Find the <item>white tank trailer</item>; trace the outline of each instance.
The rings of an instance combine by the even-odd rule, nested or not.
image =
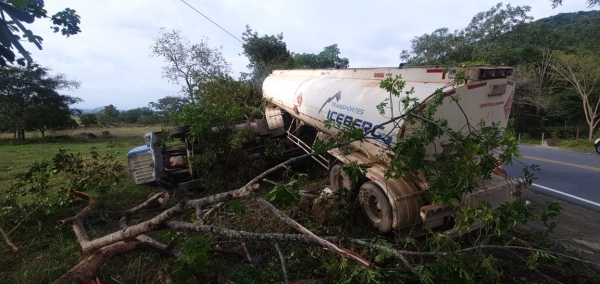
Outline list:
[[[272,135],[287,135],[287,139],[309,152],[311,143],[318,139],[325,139],[337,131],[336,126],[329,129],[325,126],[327,120],[339,123],[344,127],[355,127],[370,131],[393,116],[400,116],[399,98],[393,98],[385,115],[381,115],[376,106],[391,96],[378,86],[384,78],[401,75],[406,84],[405,91],[415,88],[412,96],[425,103],[437,89],[441,88],[447,97],[437,111],[436,116],[447,120],[451,129],[467,130],[467,124],[477,127],[481,120],[486,121],[486,127],[498,122],[500,127],[506,127],[514,96],[515,84],[512,78],[513,68],[502,66],[492,67],[438,68],[371,68],[304,70],[277,70],[265,79],[263,86],[263,96],[269,103],[265,109],[266,121]],[[332,188],[350,187],[348,176],[341,168],[341,164],[354,161],[371,165],[367,173],[366,182],[359,184],[359,201],[368,220],[381,232],[402,231],[439,227],[445,224],[446,217],[454,213],[454,209],[425,203],[423,196],[428,186],[422,175],[420,180],[396,179],[385,179],[384,173],[393,154],[385,143],[393,144],[411,134],[412,130],[401,123],[397,126],[387,125],[376,128],[370,138],[351,143],[355,151],[346,156],[338,149],[331,149],[327,157],[319,156],[313,157],[329,171]],[[508,181],[504,176],[494,175],[494,179],[481,182],[481,187],[463,200],[464,204],[476,204],[483,199],[495,206],[513,200],[513,193],[521,188],[521,183]],[[442,138],[426,147],[427,154],[441,153],[449,150],[450,145]],[[453,86],[453,79],[461,70],[471,77],[468,84]],[[315,134],[312,141],[299,138],[307,131]],[[456,94],[460,94],[460,106],[450,99]],[[284,123],[284,116],[291,116],[291,123]]]

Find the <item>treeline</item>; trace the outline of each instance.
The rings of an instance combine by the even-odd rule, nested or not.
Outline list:
[[[505,65],[516,66],[517,89],[512,114],[515,130],[519,133],[529,133],[537,136],[543,132],[550,133],[557,138],[572,138],[578,127],[591,140],[598,128],[600,120],[600,51],[598,47],[600,43],[600,11],[594,11],[560,14],[536,21],[529,15],[530,7],[505,5],[499,3],[487,11],[476,14],[465,28],[451,32],[446,28],[441,28],[430,33],[415,37],[411,42],[411,49],[401,52],[401,58],[409,65],[437,65],[446,66],[475,65]]]
[[[79,123],[84,126],[101,125],[115,125],[120,123],[131,124],[138,124],[143,126],[160,124],[169,125],[178,125],[177,118],[181,111],[183,106],[190,103],[187,98],[178,96],[167,96],[155,102],[150,102],[148,106],[122,111],[119,110],[112,104],[98,108],[92,113],[84,113],[79,115]]]

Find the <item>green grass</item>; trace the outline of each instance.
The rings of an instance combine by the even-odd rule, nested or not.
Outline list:
[[[589,141],[585,139],[581,139],[579,140],[565,140],[561,141],[557,144],[557,148],[558,147],[575,150],[589,152],[595,152],[594,148],[593,141]]]
[[[126,162],[126,153],[133,148],[145,144],[141,137],[144,133],[161,129],[151,128],[133,127],[135,128],[125,128],[119,129],[119,135],[112,135],[112,131],[110,137],[104,137],[99,134],[97,139],[87,139],[67,133],[71,135],[51,136],[44,138],[38,138],[28,139],[21,141],[10,138],[6,138],[0,139],[0,152],[3,158],[0,161],[0,184],[6,180],[12,179],[16,174],[24,172],[31,163],[45,159],[50,159],[62,148],[71,153],[80,153],[85,157],[89,157],[92,150],[102,154],[109,150],[118,152],[122,162]]]
[[[555,145],[552,146],[556,147],[586,152],[595,152],[593,141],[590,141],[584,138],[576,140],[572,139],[559,139]],[[534,145],[542,145],[541,139],[533,138],[526,134],[522,134],[519,140],[519,144]]]

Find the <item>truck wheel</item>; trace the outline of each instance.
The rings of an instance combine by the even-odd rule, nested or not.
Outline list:
[[[342,168],[342,164],[338,163],[331,167],[330,174],[330,185],[333,190],[337,191],[341,188],[347,189],[342,191],[344,199],[348,202],[351,202],[355,200],[357,195],[356,188],[351,185],[350,179],[348,175]]]
[[[359,196],[359,201],[366,216],[370,223],[381,232],[384,233],[391,231],[393,218],[392,214],[392,210],[387,197],[380,187],[375,182],[366,182],[360,187]]]
[[[183,190],[192,190],[200,188],[201,184],[200,180],[196,179],[197,180],[192,180],[187,182],[183,182],[178,184],[178,189]]]
[[[342,169],[342,164],[337,163],[339,164],[336,164],[331,167],[329,176],[330,182],[330,186],[331,184],[333,191],[338,190],[341,188],[345,188],[350,191],[352,189],[350,179],[346,172]]]
[[[179,127],[174,127],[169,130],[169,135],[173,138],[185,138],[185,136],[188,132],[189,130],[189,126],[177,126]]]

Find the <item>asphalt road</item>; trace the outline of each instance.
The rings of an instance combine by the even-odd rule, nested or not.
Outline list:
[[[522,146],[519,147],[524,157],[516,159],[512,165],[505,165],[504,167],[510,175],[517,177],[523,176],[522,172],[523,164],[528,165],[534,164],[539,165],[539,171],[535,171],[534,174],[537,178],[530,189],[535,192],[553,197],[600,213],[600,155],[593,153],[585,153],[550,147],[532,146]]]

